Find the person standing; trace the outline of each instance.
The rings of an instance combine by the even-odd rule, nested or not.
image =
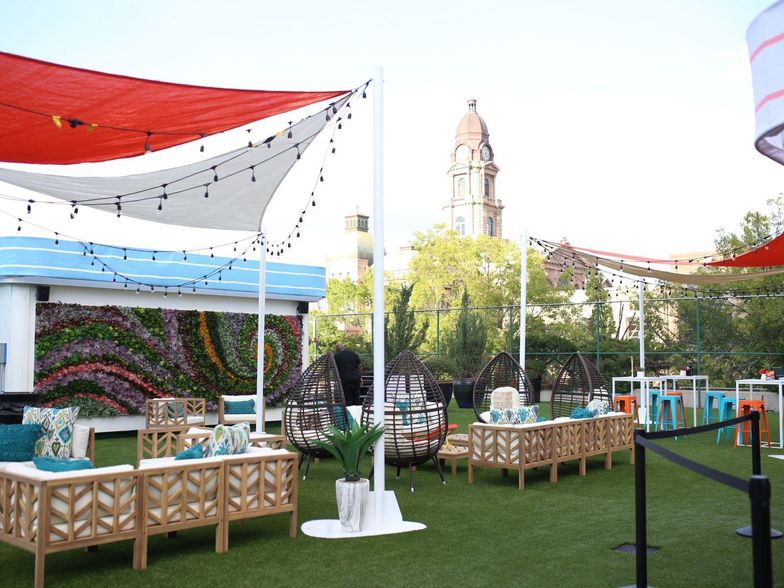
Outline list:
[[[343,389],[347,406],[355,405],[359,405],[359,395],[361,380],[361,361],[359,357],[355,352],[345,348],[345,346],[340,343],[336,345],[336,351],[334,357],[340,379]]]

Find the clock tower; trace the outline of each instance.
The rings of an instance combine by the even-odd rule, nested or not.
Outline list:
[[[502,215],[503,205],[496,195],[496,177],[499,169],[494,162],[494,155],[485,121],[476,113],[476,100],[471,98],[468,102],[468,111],[463,117],[458,125],[448,173],[451,189],[451,198],[444,208],[447,226],[462,235],[476,236],[482,234],[494,237],[502,238]]]

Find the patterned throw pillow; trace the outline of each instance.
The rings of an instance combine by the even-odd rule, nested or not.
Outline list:
[[[593,399],[585,407],[587,411],[591,412],[593,416],[598,416],[605,415],[609,413],[609,402],[605,400]]]
[[[248,422],[244,422],[239,424],[230,426],[218,425],[214,429],[206,443],[204,450],[204,457],[208,457],[224,455],[229,455],[245,453],[249,444],[250,426]]]
[[[39,424],[43,431],[43,435],[36,444],[35,451],[36,456],[59,458],[70,458],[73,439],[73,427],[79,412],[79,407],[68,407],[62,409],[25,406],[23,414],[22,424]]]
[[[528,424],[537,422],[539,409],[538,405],[533,405],[529,406],[522,406],[517,409],[516,414],[517,422],[524,424]]]

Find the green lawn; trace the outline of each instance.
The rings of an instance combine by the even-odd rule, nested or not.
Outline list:
[[[526,472],[526,491],[519,492],[515,474],[503,478],[499,470],[477,470],[475,484],[467,485],[465,462],[459,462],[457,478],[447,473],[447,486],[441,484],[433,465],[420,466],[415,474],[415,493],[408,491],[406,474],[396,481],[393,468],[388,468],[387,489],[394,489],[405,519],[427,524],[426,531],[389,536],[343,540],[319,540],[300,535],[291,540],[287,535],[288,517],[284,515],[253,520],[231,526],[229,553],[214,554],[214,532],[209,528],[181,532],[175,538],[151,537],[148,570],[133,571],[131,542],[103,546],[96,552],[75,551],[47,556],[47,586],[188,586],[348,586],[620,586],[634,583],[635,556],[613,552],[618,544],[634,541],[634,483],[628,452],[616,453],[612,471],[603,470],[603,457],[590,459],[587,477],[577,476],[577,463],[560,466],[558,484],[550,484],[548,470]],[[648,513],[649,543],[661,549],[649,557],[649,582],[655,586],[752,586],[751,540],[735,536],[735,528],[749,524],[750,507],[747,496],[687,471],[648,452]],[[715,435],[700,435],[662,443],[684,455],[740,477],[748,477],[751,469],[750,449],[715,443]],[[334,460],[322,460],[299,485],[299,522],[336,517],[334,481],[341,474]],[[30,586],[33,578],[33,555],[0,543],[0,586]],[[772,527],[784,529],[784,462],[766,456],[784,452],[763,450],[763,472],[772,478]],[[98,437],[95,460],[99,466],[135,462],[135,437]],[[784,540],[773,541],[774,582],[784,584]],[[474,412],[457,408],[453,401],[449,417],[465,432]]]

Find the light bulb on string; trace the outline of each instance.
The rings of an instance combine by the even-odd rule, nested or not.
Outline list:
[[[209,198],[209,184],[205,184],[205,188],[204,197],[205,199]]]
[[[147,138],[144,147],[145,153],[147,153],[151,152],[151,146],[150,139],[152,135],[152,132],[148,130],[146,133]]]
[[[291,126],[293,121],[289,121],[288,123],[289,125],[289,129],[288,131],[287,138],[291,139],[293,136],[292,129],[291,131]]]
[[[59,233],[57,232],[55,232],[55,239],[54,244],[55,246],[59,246]]]
[[[31,198],[29,201],[28,199],[27,209],[27,213],[28,215],[31,214],[32,209],[31,207],[34,201]]]
[[[157,251],[153,251],[151,259],[153,260],[151,261],[156,261],[156,255]]]
[[[213,181],[217,183],[219,180],[218,174],[217,173],[216,166],[212,166],[211,168],[214,174]]]
[[[251,180],[252,182],[256,182],[255,170],[255,166],[251,166],[251,168],[250,168],[252,172]]]
[[[126,261],[127,261],[127,250],[125,249],[123,249],[123,260]]]

